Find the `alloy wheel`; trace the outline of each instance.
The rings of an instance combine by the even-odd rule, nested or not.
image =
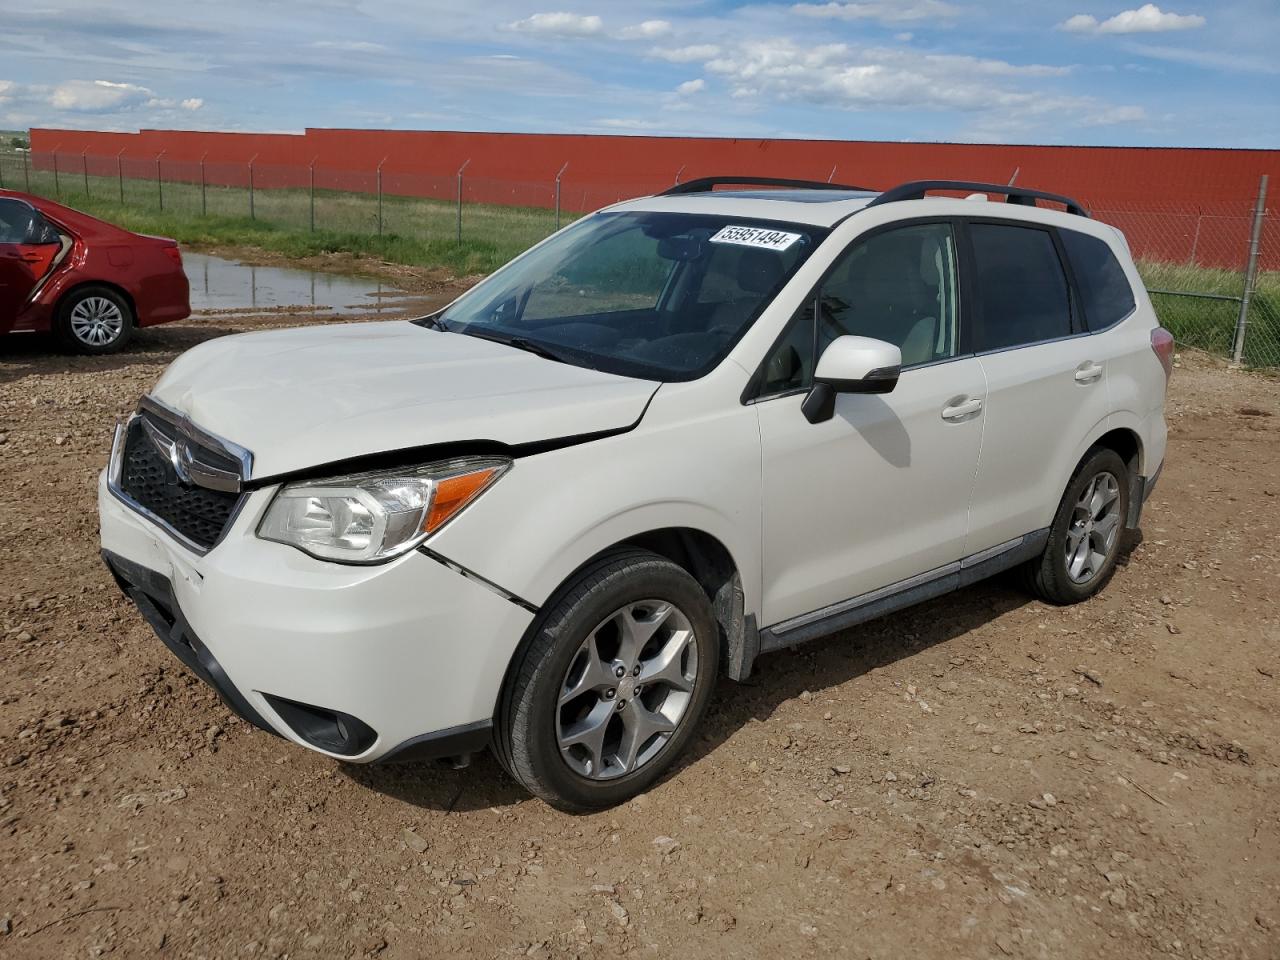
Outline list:
[[[557,706],[557,740],[562,757],[573,771],[592,780],[610,780],[633,772],[654,759],[667,745],[692,701],[697,675],[697,640],[689,619],[674,603],[653,599],[632,603],[614,612],[590,631],[573,658],[562,681]]]
[[[1103,570],[1117,542],[1120,529],[1120,488],[1118,480],[1112,473],[1105,471],[1095,475],[1085,489],[1073,509],[1067,532],[1064,550],[1068,575],[1075,584],[1087,584]]]
[[[119,305],[106,297],[96,296],[88,296],[76,303],[70,314],[71,329],[77,339],[88,346],[101,347],[111,343],[121,335],[124,327],[124,315]]]

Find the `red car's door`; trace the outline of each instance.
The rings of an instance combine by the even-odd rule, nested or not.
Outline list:
[[[7,333],[12,327],[20,310],[36,286],[53,267],[62,246],[61,237],[34,208],[20,200],[0,198],[0,334]]]

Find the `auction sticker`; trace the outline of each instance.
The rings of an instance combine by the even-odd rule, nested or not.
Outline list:
[[[710,238],[710,242],[732,244],[774,250],[785,250],[802,237],[800,234],[746,226],[726,226]]]

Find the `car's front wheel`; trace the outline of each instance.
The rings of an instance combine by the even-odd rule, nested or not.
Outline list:
[[[607,556],[585,570],[552,601],[512,670],[500,707],[495,739],[498,757],[511,774],[530,791],[561,809],[580,811],[604,808],[625,801],[646,789],[671,766],[690,740],[706,708],[716,678],[719,655],[718,630],[706,593],[682,567],[646,550],[624,550]]]
[[[64,297],[58,306],[54,324],[54,334],[65,348],[80,353],[96,355],[113,353],[123,348],[132,335],[135,320],[132,309],[126,299],[113,289],[102,286],[89,286],[76,289]]]
[[[1043,601],[1060,605],[1077,603],[1094,595],[1103,587],[1114,571],[1129,505],[1129,473],[1124,460],[1112,449],[1096,448],[1087,455],[1068,486],[1057,510],[1043,554],[1024,567],[1027,587]]]

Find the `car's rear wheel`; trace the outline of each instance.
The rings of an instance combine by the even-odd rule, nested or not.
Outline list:
[[[1024,567],[1025,581],[1031,591],[1046,602],[1062,605],[1080,602],[1096,594],[1106,583],[1114,571],[1129,505],[1129,474],[1124,460],[1113,450],[1096,448],[1088,454],[1067,488],[1055,516],[1044,552]]]
[[[682,567],[646,550],[622,550],[587,568],[552,600],[511,672],[500,707],[496,733],[496,752],[507,770],[530,791],[561,809],[580,811],[604,808],[624,801],[645,790],[668,769],[687,745],[707,705],[718,669],[718,630],[706,593]]]
[[[135,324],[133,312],[127,300],[113,289],[102,286],[89,286],[79,288],[66,295],[59,304],[54,324],[54,332],[60,343],[69,350],[92,355],[113,353],[123,348],[132,336]]]

